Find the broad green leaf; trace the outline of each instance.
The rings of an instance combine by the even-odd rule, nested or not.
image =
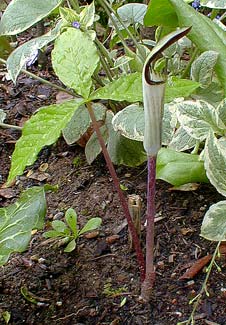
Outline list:
[[[180,126],[176,131],[168,145],[170,149],[172,149],[176,151],[183,151],[188,150],[196,146],[197,140],[190,136],[183,127]]]
[[[130,102],[142,101],[142,96],[141,77],[141,73],[136,72],[125,76],[122,76],[91,94],[90,99],[90,100],[101,99],[109,99],[119,101],[125,101],[123,100]]]
[[[224,98],[222,102],[221,100],[221,102],[217,108],[217,114],[222,121],[225,125],[226,127],[226,98]]]
[[[191,75],[192,79],[200,83],[202,88],[207,88],[211,83],[213,75],[213,70],[218,58],[218,53],[214,51],[205,51],[192,63],[191,70]]]
[[[4,208],[0,208],[0,266],[6,263],[11,253],[16,252],[23,252],[27,247],[29,243],[31,237],[31,233],[33,229],[40,229],[43,227],[44,219],[46,212],[46,207],[45,192],[43,187],[34,187],[25,191],[17,201],[17,202],[9,206]]]
[[[90,100],[101,99],[109,99],[118,101],[139,102],[143,102],[142,90],[141,73],[137,72],[124,76],[122,76],[118,79],[110,83],[91,94]],[[174,99],[178,97],[187,97],[196,89],[201,85],[196,82],[190,80],[184,79],[180,79],[176,77],[173,77],[168,80],[166,87],[165,96],[165,103],[171,102]]]
[[[33,164],[40,150],[45,146],[53,144],[59,137],[62,131],[65,127],[72,117],[75,111],[82,103],[81,101],[70,100],[61,104],[55,104],[41,108],[38,112],[27,121],[24,126],[22,131],[22,135],[16,144],[15,149],[12,156],[11,166],[7,182],[9,183],[18,175],[22,174],[26,166],[29,166]]]
[[[18,48],[11,53],[7,60],[7,67],[9,74],[10,77],[15,84],[17,77],[20,73],[21,69],[26,68],[26,65],[32,55],[52,41],[59,35],[61,23],[44,35],[37,38],[31,40],[18,47]]]
[[[82,104],[75,112],[72,118],[64,129],[63,131],[63,135],[66,142],[70,145],[74,143],[80,139],[91,125],[91,120],[87,109],[84,104],[83,106]],[[105,120],[105,117],[107,108],[103,105],[99,103],[93,103],[92,106],[94,110],[95,116],[97,121]]]
[[[157,179],[161,179],[175,186],[179,186],[183,184],[197,182],[208,182],[208,178],[206,176],[203,162],[199,160],[199,156],[175,151],[171,149],[162,148],[159,152],[157,158]]]
[[[52,60],[53,68],[55,72],[61,81],[67,86],[75,90],[77,93],[85,98],[88,98],[92,84],[92,80],[91,78],[99,62],[99,58],[96,47],[94,43],[89,36],[78,29],[72,28],[68,28],[64,33],[59,36],[55,42],[54,48],[52,52]]]
[[[75,236],[76,239],[77,236],[77,230],[78,232],[77,225],[77,214],[74,209],[70,208],[66,211],[65,215],[65,219],[68,225],[72,231],[74,236]]]
[[[208,138],[207,137],[205,148],[204,163],[207,175],[210,181],[217,191],[223,195],[226,196],[226,176],[225,178],[226,172],[226,138],[217,139],[214,135],[213,132],[210,132]]]
[[[56,8],[57,8],[63,0],[38,0],[40,1],[34,0],[12,0],[8,6],[1,19],[0,24],[0,34],[5,35],[15,35],[22,32],[47,16]]]
[[[179,22],[179,26],[193,26],[188,36],[191,40],[202,52],[211,50],[216,51],[219,55],[217,62],[215,66],[215,70],[225,92],[226,92],[226,64],[225,47],[226,41],[225,32],[218,26],[207,17],[193,9],[192,7],[182,1],[174,0],[169,0],[170,4],[172,4],[178,17]]]
[[[136,3],[131,3],[121,6],[117,11],[117,13],[123,22],[126,27],[129,27],[130,25],[134,25],[138,23],[142,25],[143,25],[143,20],[147,9],[147,5],[146,4]],[[119,29],[124,29],[124,26],[121,25],[117,18],[118,17],[114,17],[115,20]],[[109,25],[112,27],[111,22]]]
[[[200,85],[199,83],[191,80],[185,79],[181,79],[177,77],[170,77],[168,81],[166,87],[165,98],[165,102],[167,103],[172,101],[176,98],[185,97],[189,97],[189,95],[193,93]]]
[[[173,101],[172,103],[164,105],[164,109],[162,123],[162,144],[164,145],[168,145],[170,142],[173,136],[177,126],[177,123],[176,108]]]
[[[64,222],[60,220],[54,220],[51,224],[53,229],[57,232],[63,234],[67,235],[70,234],[70,231],[66,224]]]
[[[211,105],[206,102],[202,101],[185,101],[180,103],[176,104],[178,112],[178,119],[181,125],[186,131],[189,135],[196,139],[201,141],[205,140],[208,134],[211,129],[218,134],[222,134],[224,132],[225,126],[219,118],[215,108]]]
[[[76,248],[76,242],[74,238],[73,240],[68,243],[64,250],[64,252],[70,253],[71,252]]]
[[[217,203],[212,205],[206,213],[203,220],[201,228],[201,233],[200,235],[206,239],[213,241],[222,241],[226,240],[226,213],[225,215],[226,207],[226,201],[221,201]]]
[[[96,218],[91,218],[79,232],[79,236],[86,232],[87,232],[97,229],[99,226],[100,228],[101,222],[102,224],[102,219],[98,217],[94,217]]]
[[[151,0],[149,4],[147,12],[144,18],[144,24],[147,26],[151,26],[155,25],[160,26],[164,26],[177,27],[178,25],[178,18],[175,12],[173,5],[167,0]]]
[[[1,108],[0,110],[0,123],[3,123],[7,115],[6,114]]]
[[[201,6],[205,6],[206,7],[216,9],[214,8],[219,9],[226,9],[226,4],[225,0],[201,0],[200,2]]]

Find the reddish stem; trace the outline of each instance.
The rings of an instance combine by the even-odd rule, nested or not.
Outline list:
[[[148,173],[147,196],[147,215],[146,238],[146,273],[144,282],[142,284],[141,292],[141,296],[144,301],[149,301],[151,296],[153,285],[155,280],[154,257],[154,229],[155,207],[155,195],[156,173],[156,156],[152,157],[148,157]]]
[[[144,257],[141,249],[139,237],[138,236],[131,217],[126,199],[120,187],[120,183],[119,181],[110,157],[108,152],[103,138],[101,133],[97,122],[95,116],[91,103],[87,103],[86,105],[92,121],[93,127],[97,135],[99,143],[102,149],[103,154],[108,168],[114,184],[116,190],[118,194],[121,205],[124,213],[127,220],[128,225],[132,238],[134,244],[134,248],[136,252],[138,264],[140,269],[141,281],[143,281],[145,277],[145,266]]]

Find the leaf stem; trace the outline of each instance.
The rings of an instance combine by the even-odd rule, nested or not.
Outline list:
[[[188,63],[181,77],[182,79],[187,77],[189,74],[191,66],[197,55],[199,51],[198,47],[197,49],[196,47],[195,49],[191,57],[191,58]]]
[[[86,105],[92,121],[93,125],[93,127],[97,135],[106,163],[113,181],[116,191],[117,191],[122,208],[128,223],[128,225],[131,235],[133,239],[134,247],[135,249],[140,270],[141,278],[142,282],[144,280],[145,272],[144,256],[143,255],[140,244],[140,241],[133,223],[125,197],[120,187],[120,183],[119,181],[112,162],[106,147],[98,125],[95,116],[92,106],[92,102],[87,102]]]
[[[156,156],[148,156],[148,163],[147,161],[148,169],[147,195],[147,215],[146,222],[147,220],[146,233],[146,270],[145,279],[143,283],[141,289],[141,297],[145,302],[149,302],[152,291],[153,285],[155,280],[154,257],[154,229],[155,207],[155,196],[156,174]]]
[[[47,85],[60,91],[62,91],[71,95],[75,97],[79,97],[75,95],[74,92],[71,91],[57,85],[40,77],[39,77],[32,73],[24,69],[21,69],[21,73],[22,72],[30,77],[35,79],[41,82],[42,83]],[[0,62],[1,62],[6,65],[7,63],[4,59],[0,58]]]
[[[17,126],[4,123],[0,123],[0,127],[10,129],[8,128],[21,131],[22,129],[22,127]]]

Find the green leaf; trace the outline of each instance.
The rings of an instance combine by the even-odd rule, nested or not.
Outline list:
[[[68,28],[64,33],[59,36],[55,42],[54,48],[52,52],[52,60],[53,68],[55,72],[61,81],[67,86],[75,90],[77,93],[85,98],[88,98],[92,84],[92,80],[91,78],[99,62],[99,58],[96,47],[90,37],[78,29],[72,28]]]
[[[68,225],[72,231],[75,238],[77,237],[77,231],[78,233],[77,224],[77,214],[74,209],[70,208],[66,211],[65,218],[65,219]]]
[[[83,233],[97,229],[99,226],[100,228],[101,222],[102,224],[102,219],[98,217],[94,217],[96,218],[92,218],[89,220],[88,221],[83,228],[79,231],[78,236],[82,235]]]
[[[26,68],[26,64],[32,55],[45,46],[51,42],[59,35],[61,23],[59,23],[55,28],[44,35],[37,38],[31,40],[18,47],[18,48],[11,53],[7,60],[7,67],[9,74],[10,77],[15,84],[17,77],[20,73],[21,69]]]
[[[173,101],[172,103],[164,105],[164,109],[162,123],[162,144],[164,145],[168,145],[170,142],[173,136],[177,126],[176,108]]]
[[[224,97],[223,90],[221,86],[218,82],[213,81],[207,88],[198,88],[193,96],[196,99],[200,99],[205,101],[215,107],[222,101]]]
[[[226,9],[226,4],[225,0],[201,0],[200,2],[201,6],[205,6],[206,7],[216,9],[214,8],[219,9]]]
[[[191,137],[201,141],[205,140],[208,134],[211,129],[218,134],[222,134],[225,130],[225,126],[218,116],[215,108],[211,105],[206,102],[202,101],[185,101],[180,103],[176,104],[178,112],[178,119],[181,125]]]
[[[58,138],[65,127],[72,117],[75,111],[82,103],[80,100],[72,100],[59,104],[55,104],[45,107],[41,108],[38,112],[27,121],[24,126],[22,131],[22,135],[16,144],[15,149],[12,156],[11,166],[7,182],[9,183],[18,175],[22,174],[26,166],[29,166],[33,164],[39,152],[44,146],[53,144]]]
[[[85,105],[81,105],[75,112],[73,116],[63,131],[63,135],[66,142],[70,145],[78,141],[85,133],[91,125],[91,120],[87,109]],[[104,120],[105,120],[106,111],[107,109],[103,104],[99,103],[92,103],[92,106],[94,110],[95,116],[97,121]]]
[[[70,233],[70,231],[66,224],[63,221],[59,220],[54,220],[51,224],[53,229],[57,232],[62,234],[69,235]]]
[[[64,23],[64,25],[68,26],[72,26],[70,25],[75,21],[79,21],[80,19],[79,13],[78,15],[76,12],[76,11],[70,8],[62,7],[59,8],[60,15]]]
[[[171,102],[172,101],[176,98],[185,97],[189,97],[200,85],[200,83],[190,80],[186,79],[182,79],[172,76],[174,77],[169,78],[166,86],[165,99],[165,103]]]
[[[43,227],[44,219],[46,212],[46,204],[44,188],[42,187],[34,187],[25,191],[17,201],[17,202],[5,208],[0,208],[0,266],[6,263],[11,253],[16,252],[23,252],[27,247],[29,243],[31,237],[31,233],[33,229],[40,229]]]
[[[124,76],[122,76],[118,79],[112,82],[92,93],[89,99],[91,100],[100,99],[109,99],[117,101],[139,102],[143,102],[142,89],[141,73],[137,72]],[[187,97],[196,89],[201,85],[196,82],[190,80],[184,79],[180,79],[176,77],[172,77],[172,78],[168,80],[168,84],[166,85],[165,98],[165,103],[170,102],[174,99],[178,97]]]
[[[200,13],[195,10],[190,6],[182,1],[174,0],[169,0],[170,4],[172,4],[178,17],[179,22],[179,26],[193,26],[188,36],[192,42],[196,44],[196,45],[202,52],[211,50],[216,51],[219,55],[217,62],[215,66],[215,70],[220,81],[223,87],[225,94],[226,92],[226,66],[225,45],[226,43],[225,32],[209,18]]]
[[[207,175],[210,181],[217,191],[223,195],[226,196],[226,180],[225,176],[226,170],[226,138],[224,137],[220,139],[218,139],[214,136],[213,132],[210,132],[208,137],[206,141],[204,159],[204,163]]]
[[[212,205],[206,213],[203,220],[201,228],[201,233],[200,235],[206,239],[213,241],[221,241],[226,239],[226,217],[225,213],[226,209],[226,201],[221,201],[217,203],[213,205]]]
[[[142,101],[142,90],[141,77],[141,73],[136,72],[125,76],[122,76],[116,80],[99,89],[90,95],[90,100],[101,99],[109,99],[119,101],[125,101],[123,100],[130,102]]]
[[[178,25],[178,18],[173,7],[168,0],[151,0],[149,4],[147,12],[144,18],[144,24],[147,26],[151,26],[155,25],[164,26],[177,27]]]
[[[60,232],[53,230],[49,230],[51,231],[46,231],[43,235],[43,237],[48,238],[53,238],[62,237],[65,235]]]
[[[11,316],[11,313],[7,311],[3,311],[5,312],[2,312],[2,316],[6,324],[8,324],[10,320]]]
[[[0,36],[0,58],[4,59],[8,59],[7,58],[12,51],[13,49],[10,43],[10,39],[8,37],[4,36]]]
[[[200,83],[202,88],[207,88],[211,83],[213,74],[213,70],[218,58],[218,53],[214,51],[204,51],[192,64],[191,69],[191,73],[192,79]]]
[[[81,11],[80,16],[80,22],[86,29],[92,26],[94,21],[95,15],[95,9],[94,0],[90,5],[86,5],[84,9]]]
[[[64,250],[64,252],[70,253],[71,252],[76,248],[76,242],[74,238],[73,240],[68,243]]]
[[[217,108],[217,114],[218,116],[225,125],[226,125],[226,98],[224,98],[221,102]]]
[[[171,149],[162,148],[159,152],[157,158],[157,179],[161,179],[175,186],[179,186],[183,184],[197,182],[203,182],[207,183],[208,181],[205,173],[204,164],[202,161],[199,161],[199,156],[185,153],[177,152]]]
[[[136,3],[130,3],[122,6],[117,10],[117,13],[123,22],[126,27],[128,27],[131,25],[138,24],[136,23],[143,25],[143,20],[147,9],[147,5],[146,4]],[[124,28],[125,27],[121,25],[117,18],[117,17],[114,16],[115,22],[116,22],[119,29],[123,30]],[[108,26],[113,27],[110,21]]]
[[[34,0],[12,0],[8,6],[1,19],[0,24],[0,34],[5,35],[15,35],[25,30],[39,21],[50,14],[53,10],[59,6],[62,0],[38,0],[40,1]]]

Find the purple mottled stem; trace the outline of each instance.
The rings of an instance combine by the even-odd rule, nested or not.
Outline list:
[[[156,156],[152,157],[150,156],[148,159],[148,173],[147,196],[147,215],[146,238],[146,270],[145,279],[142,284],[141,291],[141,296],[144,301],[149,301],[151,296],[153,285],[155,280],[154,257],[154,229],[155,207],[155,195],[156,173]]]
[[[97,123],[91,103],[87,103],[87,108],[89,112],[93,125],[93,127],[97,135],[106,163],[113,181],[116,190],[118,194],[123,211],[127,220],[128,225],[132,238],[134,244],[134,248],[136,252],[137,260],[139,265],[141,278],[141,281],[143,281],[145,276],[145,268],[144,257],[141,249],[140,242],[139,238],[132,220],[126,200],[124,195],[120,187],[120,183],[119,181],[113,165],[105,144],[104,140],[101,134],[99,127]]]

